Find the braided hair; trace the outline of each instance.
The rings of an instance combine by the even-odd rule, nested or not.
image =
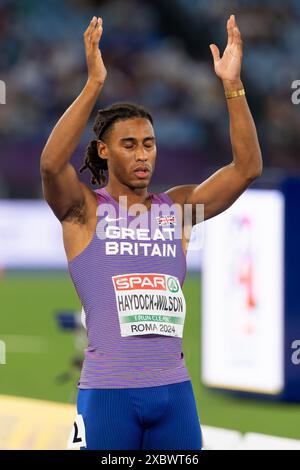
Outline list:
[[[105,184],[107,179],[103,172],[108,170],[107,161],[99,156],[97,147],[97,140],[104,139],[108,132],[112,127],[115,122],[135,118],[143,118],[148,119],[153,126],[153,119],[147,109],[139,105],[136,105],[132,103],[126,103],[120,102],[99,110],[94,123],[93,130],[95,132],[97,139],[90,142],[86,149],[83,166],[79,169],[80,174],[88,168],[92,174],[91,183],[94,185],[98,183],[101,186]]]

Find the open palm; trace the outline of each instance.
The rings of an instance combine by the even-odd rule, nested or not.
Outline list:
[[[103,31],[103,20],[99,17],[98,19],[94,16],[84,34],[84,40],[88,73],[89,78],[94,80],[96,82],[103,84],[105,80],[107,75],[107,71],[104,64],[99,46]]]
[[[237,26],[234,15],[231,15],[227,23],[228,38],[228,42],[225,50],[222,57],[220,57],[220,52],[218,48],[215,44],[211,44],[210,47],[213,56],[215,72],[218,77],[223,80],[234,81],[238,80],[240,77],[242,60],[243,52],[243,45],[240,32]]]

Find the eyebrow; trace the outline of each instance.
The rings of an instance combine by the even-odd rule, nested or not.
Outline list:
[[[120,142],[126,142],[130,141],[131,142],[135,142],[137,139],[133,137],[128,137],[120,139]],[[156,140],[154,136],[148,136],[143,139],[143,142],[147,141],[145,140],[150,140],[154,141]]]

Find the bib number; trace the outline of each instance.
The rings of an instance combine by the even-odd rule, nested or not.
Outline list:
[[[148,334],[157,334],[167,336],[182,337],[186,312],[186,305],[184,296],[179,281],[177,277],[158,273],[132,273],[112,277],[115,292],[117,309],[119,318],[121,335],[122,337],[143,335]]]
[[[71,433],[68,440],[68,444],[67,445],[68,449],[74,449],[84,447],[86,447],[86,442],[85,427],[82,415],[77,415],[77,416],[72,428]]]

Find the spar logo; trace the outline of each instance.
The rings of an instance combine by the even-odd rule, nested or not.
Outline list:
[[[133,273],[135,274],[130,274],[115,276],[112,278],[116,292],[128,291],[133,290],[152,290],[169,291],[173,293],[178,292],[180,287],[178,280],[174,277],[168,275],[153,273],[146,274],[140,273]]]
[[[171,277],[169,277],[167,281],[167,286],[169,290],[173,293],[174,293],[178,292],[179,288],[179,286],[178,282],[175,278]]]

